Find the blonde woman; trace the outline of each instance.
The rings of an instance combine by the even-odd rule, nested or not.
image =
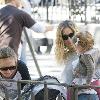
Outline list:
[[[92,80],[93,80],[95,74],[96,66],[97,61],[98,63],[99,54],[99,50],[95,48],[93,48],[94,44],[94,39],[91,34],[92,33],[87,32],[89,31],[83,31],[85,32],[80,32],[75,36],[77,37],[75,37],[77,41],[76,41],[75,45],[76,45],[75,47],[77,52],[79,56],[79,60],[76,67],[74,68],[73,73],[75,75],[75,79],[72,81],[76,84],[81,85],[86,84],[90,85]],[[78,93],[78,100],[99,100],[99,99],[95,90],[94,89],[90,89],[90,88],[88,89],[81,89]]]
[[[66,21],[61,22],[58,27],[57,29],[56,36],[56,42],[55,53],[56,59],[59,65],[60,64],[64,64],[65,67],[63,72],[62,75],[62,79],[63,79],[62,81],[68,84],[71,84],[73,79],[72,66],[72,61],[76,59],[77,58],[77,54],[76,54],[74,45],[73,44],[72,39],[78,31],[78,30],[77,26],[73,22],[69,20],[64,20]]]

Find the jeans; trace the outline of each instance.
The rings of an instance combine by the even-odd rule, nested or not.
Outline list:
[[[99,100],[98,95],[94,94],[81,94],[78,96],[78,100]]]

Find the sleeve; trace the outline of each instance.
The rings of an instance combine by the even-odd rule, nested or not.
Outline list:
[[[98,79],[100,79],[100,51],[98,51],[96,55],[97,61],[96,60],[96,65],[95,68],[96,66],[95,70],[95,74]]]
[[[23,81],[24,80],[31,80],[31,78],[27,67],[25,63],[20,60],[18,60],[18,70],[21,75]],[[26,84],[21,84],[21,88],[24,88],[22,87]]]
[[[99,49],[96,56],[97,60],[97,67],[99,67],[100,69],[100,52]]]
[[[30,29],[38,33],[44,33],[46,31],[46,27],[45,24],[38,22],[34,24]]]
[[[22,25],[27,27],[28,28],[32,27],[36,22],[35,21],[29,14],[23,11],[22,12],[20,15],[20,16],[19,20],[21,17],[20,23],[21,21]]]
[[[85,66],[87,70],[87,75],[86,80],[87,84],[90,84],[91,80],[92,79],[95,67],[94,65],[94,61],[91,55],[89,54],[83,54],[82,56],[81,54],[81,59],[85,65]]]

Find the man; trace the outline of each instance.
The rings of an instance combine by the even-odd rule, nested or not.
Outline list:
[[[17,60],[17,56],[13,49],[12,49],[9,47],[3,47],[5,48],[0,48],[0,77],[1,81],[3,79],[12,79],[17,81],[20,80],[30,80],[30,77],[27,67],[24,65],[25,64]],[[4,90],[2,88],[4,87],[8,90],[6,91],[8,94],[11,100],[13,100],[17,95],[17,83],[14,82],[0,81],[0,87],[1,85],[0,90],[0,97],[2,92],[5,94]],[[25,84],[21,84],[21,89],[22,89]],[[9,91],[8,93],[7,91]]]
[[[46,26],[40,24],[36,22],[34,22],[36,21],[32,19],[30,15],[29,15],[25,12],[19,9],[18,9],[21,5],[21,1],[19,0],[5,0],[5,2],[7,5],[1,9],[0,10],[0,47],[6,46],[10,46],[15,52],[17,55],[18,53],[18,49],[21,38],[22,31],[24,27],[30,28],[31,29],[36,32],[44,32],[51,31],[52,29],[52,27],[50,25]]]

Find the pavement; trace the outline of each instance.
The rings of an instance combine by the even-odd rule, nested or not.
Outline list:
[[[57,65],[55,58],[54,49],[54,48],[53,46],[51,53],[49,54],[44,54],[39,55],[34,52],[35,56],[35,57],[37,60],[38,65],[40,69],[42,75],[44,76],[45,75],[49,75],[54,76],[58,78],[59,80],[62,78],[60,78],[62,70],[63,70],[63,66],[61,66]],[[30,74],[32,79],[35,79],[40,77],[36,66],[31,54],[29,48],[27,48],[27,58],[26,56],[27,60],[27,64],[29,71]],[[43,46],[44,47],[41,47],[42,54],[43,53],[44,53],[46,49],[47,48]]]

